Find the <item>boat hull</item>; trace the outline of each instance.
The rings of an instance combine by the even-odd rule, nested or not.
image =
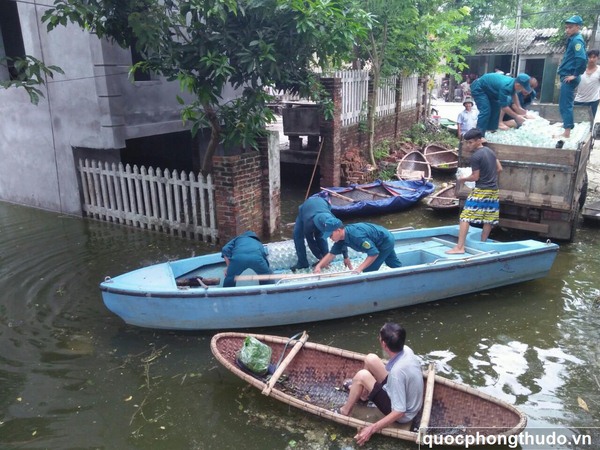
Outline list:
[[[546,276],[552,265],[558,250],[558,245],[527,240],[515,243],[479,242],[480,230],[475,229],[467,236],[467,247],[479,253],[463,255],[445,255],[445,251],[453,245],[458,233],[458,226],[400,231],[394,233],[397,240],[396,250],[403,267],[392,270],[384,266],[379,271],[359,274],[344,273],[337,276],[317,276],[269,285],[239,285],[231,288],[213,287],[201,288],[177,287],[175,279],[199,268],[195,275],[214,276],[216,270],[222,270],[220,254],[214,254],[154,265],[104,281],[100,286],[105,306],[129,324],[142,327],[162,329],[205,330],[263,327],[336,319],[398,308],[518,283]],[[355,252],[351,257],[365,258]]]

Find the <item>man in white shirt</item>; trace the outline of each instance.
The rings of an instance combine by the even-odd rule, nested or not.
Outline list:
[[[575,98],[574,105],[586,105],[590,106],[592,113],[592,118],[595,118],[598,108],[600,97],[600,68],[597,66],[600,53],[600,50],[590,50],[587,52],[588,62],[585,72],[581,75],[581,79]]]
[[[464,100],[463,105],[466,108],[458,115],[457,122],[457,130],[459,139],[462,139],[463,135],[471,129],[476,127],[477,124],[478,112],[473,109],[474,104],[472,98],[469,97]]]

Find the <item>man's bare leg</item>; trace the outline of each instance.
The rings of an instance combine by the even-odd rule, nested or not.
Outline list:
[[[367,369],[362,369],[357,372],[353,379],[348,398],[346,402],[339,410],[340,414],[348,416],[351,415],[353,409],[357,401],[360,399],[366,400],[368,398],[368,394],[372,391],[376,381],[372,374]]]
[[[483,224],[483,228],[481,236],[481,241],[484,242],[487,240],[490,234],[492,229],[492,226],[493,225],[485,223],[487,224]]]
[[[470,226],[469,222],[465,221],[461,221],[459,227],[459,233],[457,245],[444,253],[451,254],[465,254],[465,246],[466,236],[468,232]]]

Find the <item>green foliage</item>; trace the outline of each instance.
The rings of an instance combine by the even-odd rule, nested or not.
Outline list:
[[[377,176],[378,179],[385,181],[394,179],[396,175],[396,171],[392,168],[388,167],[379,170]]]
[[[403,134],[401,139],[405,142],[410,142],[422,147],[432,143],[437,143],[444,144],[452,148],[458,147],[459,141],[457,137],[446,130],[441,130],[433,132],[427,130],[426,126],[422,123],[416,123]]]
[[[31,56],[27,55],[24,57],[18,57],[14,58],[6,57],[0,58],[0,65],[11,68],[14,73],[13,79],[0,81],[0,87],[7,89],[12,87],[25,89],[29,96],[32,104],[36,105],[39,103],[40,97],[44,97],[43,92],[37,87],[45,85],[47,77],[53,78],[55,73],[64,74],[63,70],[59,67],[51,65],[47,66],[41,61]]]
[[[390,147],[391,143],[388,139],[381,141],[374,149],[374,156],[376,160],[377,161],[385,158],[389,156],[390,152]]]

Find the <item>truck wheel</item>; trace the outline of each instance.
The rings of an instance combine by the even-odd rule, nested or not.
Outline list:
[[[573,220],[572,221],[570,233],[569,242],[573,242],[575,238],[578,225],[579,221],[580,209],[581,209],[579,203],[578,203],[574,212]]]
[[[579,200],[579,207],[583,209],[586,200],[588,187],[588,176],[586,172],[584,179],[581,190]]]

